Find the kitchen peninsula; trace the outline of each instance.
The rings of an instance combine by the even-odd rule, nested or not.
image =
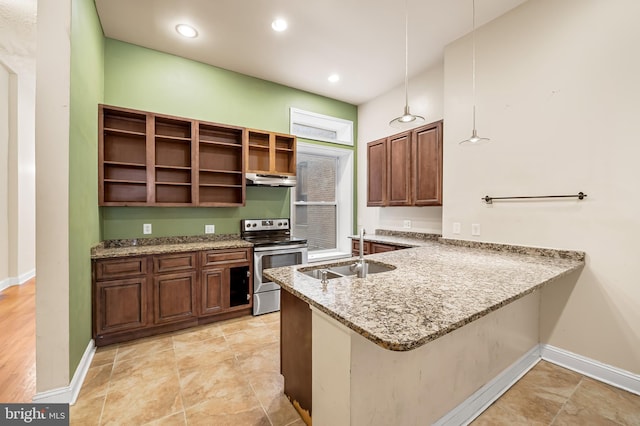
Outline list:
[[[330,279],[326,285],[302,272],[323,265],[287,267],[266,270],[264,274],[284,288],[282,312],[282,349],[284,358],[291,340],[285,336],[287,309],[284,300],[292,295],[297,302],[310,306],[311,370],[312,405],[300,407],[310,411],[316,425],[404,425],[433,424],[513,364],[528,356],[539,343],[540,287],[553,281],[574,280],[584,264],[584,253],[441,239],[437,241],[420,241],[417,247],[366,256],[366,260],[392,266],[396,269],[360,278],[349,276]],[[296,380],[283,370],[286,393],[288,380]],[[295,395],[287,394],[295,404],[301,405]],[[354,263],[352,259],[339,264]]]

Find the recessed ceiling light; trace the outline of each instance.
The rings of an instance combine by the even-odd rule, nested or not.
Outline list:
[[[271,25],[273,30],[279,32],[281,32],[287,29],[288,25],[286,21],[284,19],[278,18],[273,21]]]
[[[195,38],[198,34],[197,30],[189,25],[185,24],[178,24],[175,28],[178,33],[185,37],[191,38]]]
[[[336,82],[340,80],[340,76],[337,74],[333,74],[328,77],[329,82],[335,83]]]

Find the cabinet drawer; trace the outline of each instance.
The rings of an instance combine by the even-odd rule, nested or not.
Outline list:
[[[178,254],[170,254],[153,256],[153,273],[162,273],[179,271],[194,270],[196,266],[196,253],[180,253]]]
[[[128,277],[143,275],[147,274],[147,263],[145,257],[134,257],[132,258],[123,258],[103,260],[97,260],[95,264],[96,278],[98,280],[104,280]]]
[[[222,264],[244,263],[249,262],[251,254],[251,249],[242,249],[240,250],[214,250],[202,252],[202,267],[216,266]]]

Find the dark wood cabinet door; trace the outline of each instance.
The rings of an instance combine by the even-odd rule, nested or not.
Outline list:
[[[227,268],[214,268],[203,270],[201,277],[201,289],[200,298],[199,315],[211,315],[220,313],[225,307],[225,289],[228,289],[228,284],[229,280],[228,275],[229,272]]]
[[[127,279],[111,281],[96,282],[95,325],[97,335],[141,328],[148,324],[147,309],[148,298],[147,293],[147,282],[145,277]]]
[[[352,256],[359,256],[359,240],[357,239],[352,239]],[[371,254],[370,250],[371,242],[367,241],[363,241],[363,255]]]
[[[155,276],[153,280],[154,284],[154,324],[160,324],[179,321],[191,318],[196,316],[196,271]]]
[[[371,245],[371,253],[379,253],[397,250],[398,248],[397,246],[379,243],[372,242]]]
[[[297,401],[301,410],[310,417],[312,409],[312,314],[308,304],[284,290],[280,293],[281,301],[281,337],[280,341],[281,367],[281,373],[284,377],[284,392],[291,401]]]
[[[413,147],[412,155],[413,159],[414,205],[419,206],[442,206],[442,120],[430,126],[419,129],[413,132]]]
[[[375,141],[367,144],[368,176],[367,201],[367,206],[382,206],[386,205],[386,148],[386,139]]]
[[[404,206],[411,205],[411,133],[404,133],[388,139],[387,144],[387,201],[389,206]]]

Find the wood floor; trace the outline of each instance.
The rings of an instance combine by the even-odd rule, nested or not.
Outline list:
[[[31,402],[35,392],[36,380],[35,357],[35,277],[24,284],[10,287],[0,293],[0,402],[6,403],[23,402]]]

